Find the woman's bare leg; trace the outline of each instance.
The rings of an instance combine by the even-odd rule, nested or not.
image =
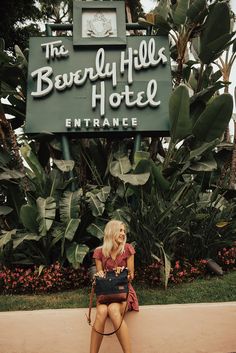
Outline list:
[[[96,310],[96,317],[94,325],[95,329],[100,332],[104,332],[105,323],[108,315],[108,309],[107,305],[102,304],[98,304]],[[92,328],[90,346],[90,353],[98,353],[102,342],[103,337],[102,335],[98,333]]]
[[[125,309],[126,303],[113,303],[108,306],[108,314],[114,326],[114,330],[118,328],[120,324],[123,312]],[[126,322],[123,320],[122,324],[120,328],[116,333],[117,336],[122,348],[124,353],[131,353],[131,345],[129,336],[128,329]]]

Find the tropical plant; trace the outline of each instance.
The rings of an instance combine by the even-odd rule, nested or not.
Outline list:
[[[14,131],[14,127],[18,127],[23,123],[21,110],[25,108],[25,102],[21,95],[21,91],[20,84],[17,92],[17,85],[21,83],[23,72],[20,66],[20,61],[14,60],[4,52],[4,41],[1,41],[0,56],[0,80],[1,84],[0,89],[0,160],[1,182],[0,186],[1,204],[0,218],[1,220],[1,228],[9,230],[13,227],[18,225],[19,214],[21,205],[24,203],[24,169],[18,146],[17,137]],[[6,116],[7,113],[13,113],[19,116],[10,121]],[[12,105],[1,102],[1,98],[6,98],[10,96],[9,101]],[[18,118],[20,122],[15,123]],[[20,109],[16,108],[17,104]]]
[[[219,89],[225,87],[226,94],[229,83],[229,73],[232,67],[235,55],[232,53],[231,59],[227,53],[225,64],[221,58],[223,50],[227,50],[233,41],[234,34],[231,23],[235,19],[227,2],[215,1],[211,4],[205,0],[200,0],[188,1],[180,0],[173,2],[164,0],[160,0],[157,6],[151,13],[146,16],[149,22],[144,19],[140,19],[142,23],[151,24],[157,34],[168,34],[172,43],[171,50],[171,55],[174,70],[172,71],[175,85],[178,86],[181,82],[186,84],[191,96],[189,103],[187,90],[179,90],[177,94],[183,94],[183,100],[184,104],[182,108],[185,115],[188,119],[188,112],[190,107],[190,119],[174,120],[180,130],[186,129],[181,133],[185,136],[178,134],[178,138],[186,138],[190,131],[197,133],[197,128],[193,126],[215,94],[219,94]],[[178,143],[172,131],[172,138],[168,151],[168,155],[165,161],[165,166],[169,163],[174,145]],[[219,111],[219,117],[216,119],[211,113],[211,119],[218,122],[225,115]],[[222,97],[221,106],[225,107],[227,103],[223,101],[231,98]],[[220,65],[220,70],[214,72],[213,68],[214,64]],[[206,124],[210,121],[203,116],[205,122],[208,129],[212,126]],[[224,18],[219,27],[218,25],[219,19],[222,19],[222,15]],[[172,125],[172,130],[176,129],[176,125]],[[223,74],[223,82],[219,80]],[[173,117],[175,118],[175,113],[173,110]],[[223,123],[224,125],[228,118]]]
[[[21,188],[22,180],[24,180],[24,175],[23,170],[15,169],[13,165],[14,160],[8,150],[0,146],[0,198],[1,202],[0,207],[0,228],[2,229],[9,230],[19,225],[18,221],[20,213],[20,208],[25,202],[24,198],[24,194]]]
[[[26,203],[20,208],[20,218],[24,229],[16,229],[4,232],[0,239],[0,247],[2,250],[2,257],[6,258],[4,251],[11,252],[11,263],[20,264],[42,264],[47,265],[52,263],[59,259],[62,263],[66,260],[75,267],[79,266],[88,250],[88,248],[80,238],[80,242],[75,242],[75,234],[80,224],[82,211],[81,204],[83,193],[81,189],[73,192],[68,190],[68,186],[73,180],[64,180],[63,172],[68,171],[69,162],[57,161],[53,161],[58,167],[51,170],[47,175],[29,146],[30,145],[26,145],[21,148],[21,153],[28,167],[25,167],[29,183],[29,187],[26,196]],[[70,163],[70,168],[73,168],[73,163]]]

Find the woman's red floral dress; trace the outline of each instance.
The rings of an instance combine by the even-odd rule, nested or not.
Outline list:
[[[131,255],[135,254],[135,250],[131,244],[126,243],[125,245],[124,252],[121,254],[117,255],[117,256],[115,260],[111,257],[107,258],[103,255],[102,251],[102,247],[99,247],[95,249],[93,256],[94,259],[98,259],[102,262],[103,268],[106,266],[106,270],[111,270],[117,267],[127,267],[127,260]],[[136,293],[132,285],[129,282],[129,287],[128,306],[128,310],[131,311],[132,310],[139,311],[139,307],[138,300]]]

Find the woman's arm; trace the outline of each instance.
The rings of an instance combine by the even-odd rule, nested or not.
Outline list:
[[[102,262],[101,260],[95,259],[96,268],[97,272],[96,275],[99,276],[103,277],[104,276],[104,272],[103,269]]]
[[[134,255],[131,255],[127,260],[127,266],[129,273],[129,279],[132,280],[133,280],[134,276]]]

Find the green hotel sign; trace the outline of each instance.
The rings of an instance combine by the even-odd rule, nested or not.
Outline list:
[[[126,46],[74,46],[72,37],[41,37],[30,39],[30,46],[28,80],[26,132],[31,133],[49,132],[58,133],[76,133],[96,135],[115,132],[125,132],[129,133],[140,132],[147,135],[153,132],[165,135],[169,132],[168,102],[172,87],[171,82],[169,50],[167,37],[145,36],[131,36],[126,38]]]

